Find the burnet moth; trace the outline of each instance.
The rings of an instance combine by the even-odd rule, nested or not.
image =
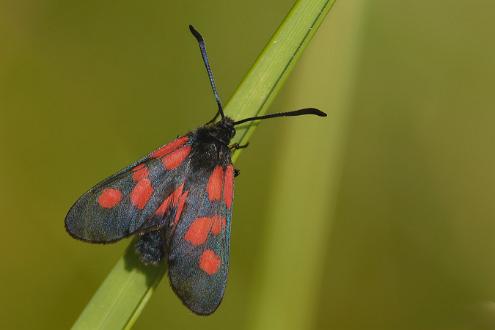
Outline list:
[[[66,230],[74,238],[93,243],[110,243],[132,235],[137,235],[135,250],[142,263],[156,265],[166,258],[168,262],[168,274],[171,286],[177,295],[190,310],[201,315],[211,314],[218,308],[224,294],[228,270],[230,239],[230,228],[234,195],[234,177],[239,173],[234,169],[231,159],[232,151],[246,146],[229,143],[236,133],[235,126],[251,121],[286,116],[315,115],[325,117],[325,113],[312,108],[248,118],[237,121],[225,116],[209,63],[203,38],[197,30],[189,26],[191,32],[198,42],[203,60],[218,107],[215,117],[205,125],[174,140],[99,183],[81,196],[70,209],[65,219]],[[221,120],[215,122],[219,115]]]

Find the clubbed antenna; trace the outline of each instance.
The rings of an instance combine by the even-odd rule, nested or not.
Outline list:
[[[201,34],[191,25],[189,25],[189,28],[194,37],[197,39],[203,60],[205,66],[208,74],[209,79],[218,107],[218,111],[217,116],[219,113],[223,120],[224,116],[223,109],[221,101],[217,91],[212,71],[209,62],[204,40]]]
[[[278,117],[298,116],[305,115],[316,115],[321,117],[325,117],[328,115],[327,114],[317,109],[313,108],[306,108],[298,110],[288,112],[284,112],[278,113],[265,115],[263,116],[251,117],[247,118],[234,122],[234,125],[238,125],[247,122],[256,120],[260,120]]]

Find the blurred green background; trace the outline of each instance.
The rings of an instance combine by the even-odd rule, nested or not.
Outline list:
[[[327,119],[303,118],[263,122],[236,165],[243,172],[236,182],[236,200],[232,227],[231,268],[225,299],[217,312],[208,318],[197,317],[184,308],[164,280],[137,322],[135,329],[368,329],[495,329],[495,202],[494,109],[495,45],[493,41],[495,3],[484,0],[453,1],[338,0],[272,107],[271,112],[314,106],[328,112]],[[4,1],[0,1],[0,170],[0,206],[3,237],[0,241],[1,273],[0,328],[5,329],[57,329],[70,327],[129,242],[103,246],[75,242],[64,232],[63,219],[70,205],[90,186],[167,141],[207,121],[216,110],[196,44],[186,28],[191,22],[204,34],[221,95],[227,100],[294,2],[285,0],[239,2],[227,1],[147,1]]]

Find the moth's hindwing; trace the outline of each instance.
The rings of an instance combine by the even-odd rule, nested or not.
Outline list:
[[[172,212],[177,213],[181,203],[184,204],[184,179],[186,175],[192,146],[191,135],[185,135],[158,149],[142,159],[101,182],[80,197],[68,212],[65,221],[66,229],[73,237],[86,241],[98,243],[104,243],[116,241],[137,232],[141,232],[161,228]]]

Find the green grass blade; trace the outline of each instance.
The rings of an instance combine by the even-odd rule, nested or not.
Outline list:
[[[159,283],[165,273],[166,269],[164,265],[157,267],[145,267],[136,259],[132,243],[127,249],[124,255],[117,263],[87,305],[74,325],[72,329],[111,329],[130,328],[134,323]]]
[[[332,227],[337,218],[337,208],[346,149],[349,132],[348,128],[352,113],[359,56],[361,50],[362,28],[365,0],[351,0],[339,4],[339,15],[324,25],[308,50],[302,63],[303,70],[299,70],[297,80],[291,82],[285,102],[300,103],[309,98],[318,104],[325,104],[325,109],[330,111],[329,120],[313,121],[308,118],[284,122],[283,143],[277,146],[280,157],[276,158],[277,165],[272,171],[268,204],[270,208],[265,216],[268,220],[264,228],[264,238],[258,248],[264,252],[257,257],[256,285],[253,290],[248,310],[250,316],[248,329],[255,330],[267,329],[274,330],[318,329],[317,318],[326,316],[322,295],[322,287],[328,280],[330,274],[324,273],[330,250],[333,245]],[[315,80],[320,83],[315,86],[311,85]],[[338,27],[339,34],[332,33]],[[294,169],[300,169],[294,176]],[[310,91],[304,86],[312,86]]]
[[[296,2],[265,48],[228,103],[225,111],[228,116],[236,120],[265,113],[285,81],[298,59],[334,3],[334,0],[301,0]],[[241,125],[244,127],[238,127],[233,143],[246,144],[257,125]],[[233,162],[237,159],[240,149],[233,155]]]
[[[225,113],[235,120],[264,113],[273,100],[304,49],[316,31],[333,4],[334,0],[300,0],[295,4],[240,85],[225,108]],[[165,273],[165,266],[157,267],[143,267],[136,258],[131,247],[127,249],[126,254],[121,258],[102,284],[84,310],[74,325],[73,329],[113,329],[128,328],[132,326]],[[246,143],[253,132],[255,125],[243,125],[238,130],[233,142]],[[234,161],[239,156],[240,149],[233,156]]]

